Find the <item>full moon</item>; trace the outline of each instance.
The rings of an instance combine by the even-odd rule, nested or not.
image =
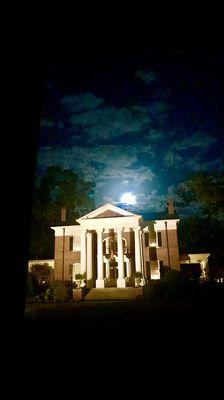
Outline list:
[[[132,205],[136,204],[136,196],[135,196],[130,192],[126,193],[124,193],[121,197],[120,202],[123,203],[129,204]]]

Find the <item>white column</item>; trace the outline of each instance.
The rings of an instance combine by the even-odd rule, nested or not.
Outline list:
[[[107,258],[106,260],[106,278],[109,278],[110,274],[110,262]],[[107,237],[106,240],[106,254],[109,254],[110,250],[109,245],[109,237]]]
[[[140,231],[140,246],[141,262],[142,277],[143,275],[142,280],[143,285],[145,285],[146,284],[144,268],[144,264],[143,249],[143,233],[144,232]]]
[[[142,272],[141,261],[141,255],[140,238],[140,227],[136,227],[134,228],[135,240],[135,262],[136,272]]]
[[[105,285],[103,273],[103,231],[101,230],[97,230],[97,274],[96,287],[99,288],[103,288]]]
[[[86,272],[86,230],[83,230],[81,234],[81,272],[80,270],[81,274],[87,273]]]
[[[109,278],[110,274],[110,261],[108,260],[106,260],[106,278]]]
[[[93,237],[92,232],[87,232],[87,286],[88,288],[92,287],[93,279]]]
[[[123,240],[122,235],[123,229],[119,228],[117,230],[117,234],[118,252],[118,272],[117,287],[126,287],[126,283],[124,273],[124,263],[123,244]]]
[[[206,265],[206,261],[202,261],[201,260],[200,265],[201,270],[200,279],[205,280],[206,278],[206,270],[205,272]]]
[[[109,238],[110,237],[106,238],[106,252],[108,255],[109,251]]]
[[[131,278],[132,274],[132,270],[131,261],[130,259],[127,259],[126,263],[127,269],[127,277],[130,278]]]

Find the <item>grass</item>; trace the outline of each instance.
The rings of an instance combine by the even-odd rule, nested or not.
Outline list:
[[[126,341],[133,343],[137,341],[145,341],[153,339],[162,340],[167,339],[190,340],[193,338],[199,341],[204,337],[210,337],[214,335],[215,339],[223,337],[224,302],[215,300],[213,301],[191,301],[159,301],[155,302],[141,301],[95,301],[61,304],[63,303],[52,303],[40,304],[42,303],[27,304],[25,317],[24,332],[26,343],[37,342],[42,343],[46,343],[46,338],[50,338],[50,342],[57,344],[59,340],[65,341],[72,337],[77,343],[85,343],[88,338],[95,343],[99,340],[107,345],[111,340],[115,343]]]

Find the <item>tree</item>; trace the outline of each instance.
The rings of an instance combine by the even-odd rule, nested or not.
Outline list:
[[[194,215],[187,217],[182,217],[178,225],[178,232],[179,248],[180,254],[193,253],[205,253],[211,251],[211,244],[209,240],[209,225],[207,219],[196,215]]]
[[[220,171],[212,173],[200,172],[194,173],[184,186],[183,184],[178,188],[177,193],[182,200],[184,204],[189,204],[192,202],[196,202],[200,204],[202,213],[205,217],[206,216],[211,219],[222,219],[224,212],[224,176],[223,172]]]
[[[192,191],[195,200],[201,203],[202,208],[203,212],[214,219],[219,218],[220,214],[224,212],[224,176],[223,172],[216,172],[211,174],[207,174],[204,172],[200,172],[193,175],[191,180],[189,182],[189,186]]]
[[[33,276],[35,276],[38,283],[39,284],[43,283],[42,282],[42,277],[47,278],[51,276],[53,272],[53,268],[48,265],[48,263],[44,263],[42,264],[36,263],[38,264],[33,264],[30,269],[31,272]]]
[[[198,203],[200,205],[201,215],[193,216],[184,219],[180,222],[179,229],[180,250],[186,252],[209,252],[211,253],[209,261],[210,273],[211,278],[223,273],[223,267],[224,263],[223,250],[224,224],[224,175],[222,171],[212,173],[198,172],[192,175],[189,181],[179,187],[177,193],[181,201],[179,205],[188,205],[194,202]]]
[[[81,177],[74,173],[74,171],[56,166],[52,166],[47,168],[39,183],[36,185],[33,197],[33,205],[30,238],[30,258],[52,258],[54,253],[54,234],[50,227],[56,225],[62,225],[61,218],[61,207],[66,207],[67,213],[66,224],[74,224],[77,218],[94,208],[94,184],[89,182],[85,182]]]

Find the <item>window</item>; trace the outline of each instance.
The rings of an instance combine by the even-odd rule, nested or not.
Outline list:
[[[124,276],[127,276],[127,264],[128,263],[124,262]]]
[[[73,250],[76,251],[81,250],[81,236],[75,236],[74,239],[73,246]]]
[[[157,242],[159,247],[163,246],[162,245],[162,237],[161,232],[157,232]]]
[[[73,266],[73,282],[76,278],[76,275],[80,274],[81,270],[81,264],[79,263],[74,263]]]
[[[149,247],[149,234],[150,233],[146,232],[144,234],[145,243],[145,247]]]
[[[73,251],[73,237],[72,235],[69,239],[69,250],[72,251]]]
[[[147,278],[150,278],[150,262],[148,261],[146,261],[146,274]]]

